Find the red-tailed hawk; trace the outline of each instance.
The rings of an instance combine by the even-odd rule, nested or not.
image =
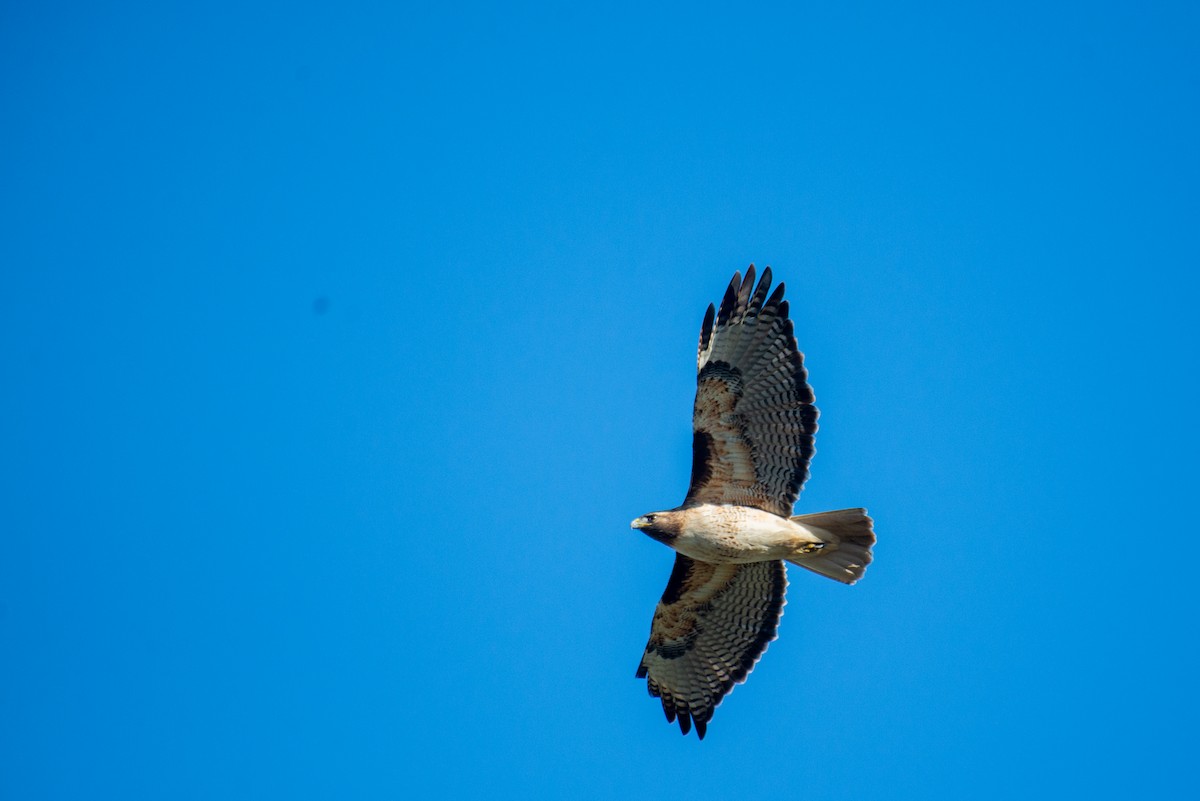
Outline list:
[[[677,551],[673,571],[653,617],[650,637],[635,676],[646,679],[650,694],[661,699],[668,722],[677,721],[685,736],[693,726],[702,740],[717,704],[746,677],[776,635],[788,585],[784,560],[847,584],[853,584],[869,565],[875,537],[865,509],[858,508],[792,517],[792,508],[808,475],[818,414],[794,335],[782,282],[770,293],[771,274],[768,266],[756,288],[753,264],[743,278],[735,272],[718,310],[709,305],[698,342],[698,385],[693,414],[693,465],[689,491],[680,507],[639,517],[630,525]]]

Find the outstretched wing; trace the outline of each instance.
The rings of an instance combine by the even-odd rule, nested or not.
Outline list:
[[[646,679],[650,695],[661,699],[668,722],[677,721],[685,736],[694,724],[698,735],[702,740],[715,708],[737,683],[743,682],[775,636],[785,601],[787,581],[784,564],[779,561],[738,564],[710,564],[677,553],[673,571],[654,615],[650,637],[635,676]]]
[[[818,413],[797,345],[782,282],[769,295],[771,272],[765,267],[761,281],[754,287],[755,267],[749,266],[744,280],[735,272],[718,310],[710,304],[703,323],[698,350],[698,386],[694,409],[693,471],[684,506],[706,503],[750,506],[788,517],[808,475],[808,466],[813,455]]]

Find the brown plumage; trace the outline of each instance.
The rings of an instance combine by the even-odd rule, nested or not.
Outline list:
[[[702,327],[697,357],[698,383],[693,416],[693,469],[687,497],[677,509],[647,514],[631,525],[677,551],[675,566],[653,618],[651,634],[636,675],[646,679],[650,695],[660,698],[668,720],[703,738],[717,704],[747,676],[776,634],[787,588],[786,560],[848,584],[858,580],[869,563],[875,539],[871,520],[861,508],[791,518],[793,506],[807,478],[818,414],[795,337],[782,282],[770,293],[771,273],[768,266],[756,288],[753,264],[743,278],[735,272],[719,308],[709,305]]]

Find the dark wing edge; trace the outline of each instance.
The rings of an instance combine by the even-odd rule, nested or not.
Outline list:
[[[744,681],[776,635],[783,609],[787,585],[786,568],[781,561],[741,564],[710,564],[677,553],[672,573],[654,614],[650,637],[635,676],[646,679],[650,696],[660,698],[668,722],[677,722],[684,736],[694,727],[702,740],[715,709],[736,685]]]
[[[702,324],[697,353],[697,389],[693,420],[693,470],[684,506],[702,503],[733,503],[752,506],[787,517],[809,475],[809,465],[815,451],[818,412],[795,336],[783,282],[770,291],[771,271],[767,266],[755,288],[755,266],[750,264],[744,278],[736,271],[718,308],[710,305]]]

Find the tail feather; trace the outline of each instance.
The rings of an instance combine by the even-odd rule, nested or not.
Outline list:
[[[872,558],[871,548],[876,542],[872,520],[862,507],[828,512],[795,516],[791,520],[815,531],[827,544],[825,548],[814,554],[787,560],[792,563],[847,584],[852,584],[862,577]]]

